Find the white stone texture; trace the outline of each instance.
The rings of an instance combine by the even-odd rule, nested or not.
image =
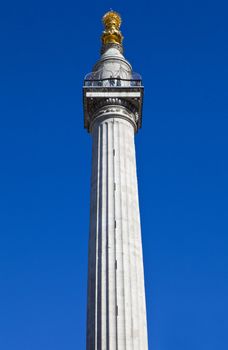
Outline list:
[[[89,252],[88,292],[87,321],[87,350],[148,350],[147,331],[143,263],[137,181],[134,136],[134,128],[131,122],[122,118],[117,113],[111,117],[103,117],[95,120],[92,131],[93,142],[92,157],[90,229]]]
[[[111,48],[105,52],[101,57],[94,67],[93,72],[95,78],[98,79],[107,79],[111,77],[113,78],[130,79],[132,78],[132,68],[130,64],[119,51],[119,50],[115,48]],[[129,84],[122,81],[122,83],[121,81],[122,86],[128,86]]]

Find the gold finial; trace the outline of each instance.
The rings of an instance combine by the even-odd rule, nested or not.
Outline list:
[[[105,30],[103,31],[102,38],[102,43],[105,45],[111,43],[122,45],[123,37],[120,30],[120,26],[122,22],[120,15],[116,12],[111,10],[104,15],[102,20],[105,27]]]

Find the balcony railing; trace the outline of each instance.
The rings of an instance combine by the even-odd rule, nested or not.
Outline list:
[[[142,86],[142,80],[140,79],[130,79],[114,78],[110,77],[112,78],[98,79],[85,79],[84,82],[84,86],[87,87],[137,87]]]

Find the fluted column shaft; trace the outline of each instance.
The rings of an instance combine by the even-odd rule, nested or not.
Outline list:
[[[90,227],[89,252],[87,328],[87,350],[148,350],[145,298],[143,264],[137,181],[134,138],[134,128],[131,122],[117,115],[99,118],[94,123],[92,130],[93,143],[92,158]]]

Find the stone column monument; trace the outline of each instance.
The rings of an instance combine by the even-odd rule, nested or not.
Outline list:
[[[94,67],[92,72],[85,77],[83,92],[84,104],[84,126],[92,136],[93,143],[92,152],[91,198],[90,217],[89,259],[88,278],[87,333],[87,350],[148,350],[143,262],[138,194],[134,137],[141,125],[142,113],[143,88],[141,78],[138,74],[134,73],[130,64],[124,57],[122,43],[123,37],[120,31],[121,19],[118,13],[111,11],[104,15],[103,20],[105,29],[102,35],[102,42],[101,57]]]

